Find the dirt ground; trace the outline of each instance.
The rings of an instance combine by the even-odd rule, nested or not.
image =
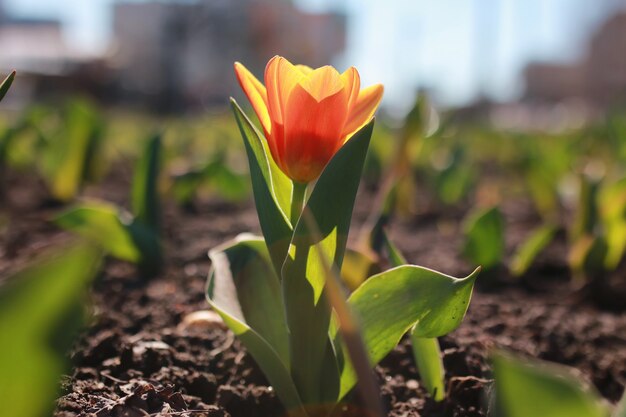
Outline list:
[[[216,200],[198,203],[192,212],[166,204],[164,241],[167,260],[163,273],[147,283],[138,279],[133,266],[109,259],[93,290],[94,318],[71,352],[72,369],[62,381],[55,417],[96,416],[100,417],[143,416],[279,417],[286,414],[258,367],[229,330],[180,327],[186,314],[209,308],[203,293],[210,264],[206,251],[239,233],[259,230],[252,202],[234,204]],[[435,416],[486,416],[489,410],[487,397],[493,387],[489,353],[496,347],[572,366],[610,402],[617,402],[626,384],[626,312],[610,312],[589,300],[584,290],[573,290],[568,283],[564,237],[551,246],[525,281],[509,283],[504,270],[480,277],[466,319],[458,330],[440,339],[446,368],[447,398],[441,405],[429,399],[420,383],[408,343],[404,341],[375,369],[381,386],[381,396],[390,417]],[[59,208],[49,202],[39,181],[15,174],[10,178],[3,216],[8,222],[0,241],[0,276],[23,266],[44,250],[71,238],[47,221]],[[457,276],[466,276],[473,268],[459,258],[460,232],[457,223],[463,213],[425,213],[392,223],[391,234],[411,262]],[[537,221],[527,203],[516,201],[503,205],[508,227],[507,246],[512,249]],[[104,184],[86,190],[86,195],[124,204],[128,187],[127,175],[111,175]],[[362,190],[355,207],[355,228],[365,220],[373,193]],[[359,416],[346,406],[338,414]]]

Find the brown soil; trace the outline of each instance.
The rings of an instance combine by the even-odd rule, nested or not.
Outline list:
[[[259,417],[284,416],[284,410],[254,362],[231,332],[220,329],[180,328],[181,320],[188,314],[208,307],[204,297],[204,285],[210,265],[206,251],[241,232],[259,231],[253,203],[231,204],[216,200],[198,205],[193,213],[171,206],[166,207],[165,223],[166,268],[160,276],[148,282],[137,279],[133,266],[109,260],[93,291],[94,317],[71,353],[73,368],[62,381],[55,417],[93,416],[104,417],[164,416]],[[564,263],[564,246],[562,242],[551,246],[529,278],[521,283],[478,285],[467,316],[460,329],[441,339],[447,375],[448,398],[439,405],[429,399],[420,383],[408,343],[404,341],[375,369],[381,385],[381,396],[390,416],[486,416],[489,408],[486,399],[492,388],[492,378],[488,355],[493,348],[502,347],[525,354],[573,366],[611,402],[618,401],[626,384],[626,314],[606,312],[585,299],[584,292],[569,289]],[[44,248],[68,240],[69,236],[48,223],[47,219],[58,209],[47,204],[41,186],[31,179],[15,176],[9,187],[8,223],[1,237],[0,274],[22,267]],[[458,258],[460,213],[430,213],[393,223],[392,235],[411,262],[458,276],[467,274],[472,268]],[[505,205],[511,247],[521,240],[535,221],[527,205],[514,202]],[[103,186],[87,190],[87,194],[120,203],[124,202],[128,183],[124,179],[109,178]],[[370,206],[370,193],[364,191],[357,202],[355,224],[362,223]]]

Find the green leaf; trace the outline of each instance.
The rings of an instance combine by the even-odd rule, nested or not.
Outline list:
[[[58,392],[60,376],[68,370],[67,353],[84,319],[84,298],[85,292],[97,271],[101,255],[87,244],[56,252],[55,256],[36,264],[8,279],[0,289],[0,332],[3,336],[0,346],[0,398],[3,415],[14,417],[37,417],[51,415]]]
[[[580,184],[577,207],[570,231],[570,240],[574,242],[584,236],[593,235],[598,225],[598,194],[600,189],[601,179],[593,178],[583,174],[579,178]]]
[[[428,130],[431,115],[434,110],[430,105],[428,97],[426,94],[420,92],[416,98],[412,108],[406,115],[402,129],[402,134],[407,137],[416,136],[420,138],[426,135]]]
[[[290,220],[291,198],[293,190],[292,182],[278,167],[271,157],[267,143],[235,101],[231,99],[233,109],[247,152],[254,196],[261,229],[276,270],[279,274],[289,246],[293,230]]]
[[[210,183],[216,190],[221,197],[234,201],[241,200],[249,196],[250,189],[248,181],[246,177],[240,174],[235,172],[223,163],[221,163],[215,167],[215,169],[210,179]]]
[[[422,381],[427,390],[435,401],[442,401],[445,397],[445,393],[444,378],[445,374],[439,342],[436,338],[427,338],[417,337],[414,332],[411,332],[411,343],[419,374]]]
[[[7,127],[0,135],[0,176],[4,175],[2,171],[6,166],[8,162],[7,157],[9,153],[9,149],[13,146],[14,141],[18,138],[21,133],[27,130],[27,125],[23,121],[19,121],[15,126],[11,127]]]
[[[496,207],[492,208],[478,211],[471,214],[465,221],[464,228],[465,240],[463,250],[463,255],[471,262],[475,264],[480,265],[485,269],[490,269],[501,263],[504,256],[505,247],[504,236],[505,222],[500,210]]]
[[[142,254],[129,229],[132,219],[131,215],[111,204],[97,201],[90,201],[68,209],[57,216],[54,220],[56,224],[85,238],[100,245],[106,251],[115,257],[124,260],[137,263],[141,260]]]
[[[461,323],[470,301],[474,282],[478,274],[479,268],[466,278],[459,279],[425,268],[409,265],[403,265],[371,277],[351,295],[348,301],[355,314],[360,320],[364,342],[368,350],[371,364],[375,365],[387,355],[399,342],[402,336],[413,328],[413,336],[423,338],[433,338],[442,336],[457,328]],[[349,362],[345,362],[341,374],[340,400],[356,383],[354,371]],[[348,358],[344,352],[343,358]]]
[[[138,249],[141,255],[139,262],[137,264],[141,277],[145,279],[152,278],[160,272],[163,264],[162,248],[158,233],[140,221],[134,219],[126,226],[133,242]]]
[[[435,401],[442,401],[445,397],[445,389],[444,382],[445,372],[439,342],[436,338],[424,338],[415,333],[415,329],[411,329],[410,335],[413,353],[421,380],[428,391]],[[407,263],[405,258],[388,236],[385,230],[381,231],[384,245],[387,251],[391,263],[395,268]]]
[[[256,361],[283,403],[288,408],[298,409],[302,406],[298,393],[289,373],[290,357],[287,326],[284,313],[279,279],[272,266],[267,248],[262,239],[249,235],[241,235],[236,239],[209,252],[212,263],[212,270],[210,274],[207,289],[207,298],[212,307],[221,315],[227,325],[239,338]]]
[[[12,71],[3,81],[0,85],[0,102],[4,98],[9,89],[12,84],[16,74],[16,71]]]
[[[50,142],[49,154],[46,166],[47,170],[45,174],[49,182],[50,190],[53,196],[60,201],[69,201],[77,195],[83,185],[86,173],[89,169],[88,163],[94,164],[92,149],[96,146],[91,142],[99,139],[94,133],[96,120],[94,111],[85,103],[77,101],[69,104],[65,110],[64,120],[65,128],[56,136],[54,141]]]
[[[468,163],[465,149],[457,145],[449,153],[448,157],[450,161],[446,167],[439,171],[435,179],[435,184],[438,197],[445,204],[451,205],[457,203],[468,195],[474,183],[475,175],[473,167]]]
[[[529,168],[525,176],[527,187],[531,198],[537,210],[544,217],[553,217],[559,206],[559,200],[556,180],[559,177],[542,165],[545,161],[541,158],[543,160],[530,163]]]
[[[385,230],[381,230],[381,238],[383,242],[383,246],[387,253],[391,264],[394,267],[403,266],[401,265],[407,264],[406,258],[404,256],[391,240]]]
[[[626,177],[602,188],[598,196],[598,204],[607,246],[608,252],[606,256],[605,265],[608,271],[615,270],[626,253],[626,226]]]
[[[600,396],[590,388],[583,385],[570,369],[554,364],[534,360],[530,361],[516,359],[509,355],[500,353],[493,358],[496,383],[497,406],[502,410],[500,414],[504,417],[527,417],[531,416],[554,417],[608,417],[608,410],[599,400]]]
[[[330,320],[330,310],[326,299],[322,295],[325,283],[325,269],[322,257],[331,261],[337,271],[341,270],[354,203],[373,127],[373,120],[353,136],[337,153],[323,171],[314,188],[304,210],[309,213],[319,229],[321,241],[315,241],[314,236],[306,221],[301,217],[296,226],[287,258],[282,269],[282,285],[290,336],[293,378],[305,403],[320,403],[336,400],[336,393],[329,392],[328,388],[332,381],[321,381],[320,375],[337,364],[324,362],[325,354],[329,342],[328,335]]]
[[[231,201],[239,201],[249,196],[250,188],[247,176],[245,176],[232,170],[225,162],[221,156],[201,167],[184,172],[173,177],[173,185],[172,189],[175,199],[181,204],[187,204],[191,202],[201,187],[210,187],[216,191],[219,196]]]
[[[133,214],[136,220],[142,223],[156,233],[160,230],[160,201],[158,193],[158,184],[162,146],[162,139],[160,134],[154,134],[148,141],[144,151],[139,160],[135,168],[131,194],[131,205]]]
[[[171,190],[176,201],[180,204],[187,204],[191,202],[196,194],[197,190],[205,180],[204,169],[194,169],[173,176],[172,180],[173,182]]]
[[[548,224],[540,227],[531,233],[531,234],[518,248],[512,259],[510,268],[513,275],[518,276],[524,275],[529,269],[536,258],[546,247],[553,240],[558,228],[556,225]]]

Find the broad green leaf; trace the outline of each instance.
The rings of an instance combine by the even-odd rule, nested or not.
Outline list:
[[[496,386],[497,405],[501,411],[499,415],[503,417],[527,417],[531,416],[554,417],[609,417],[608,409],[599,400],[600,396],[590,388],[583,385],[570,369],[554,364],[533,360],[533,361],[517,359],[509,355],[500,353],[493,358]]]
[[[55,218],[54,222],[63,228],[76,233],[99,245],[114,257],[131,262],[138,263],[142,257],[141,251],[135,241],[129,229],[132,219],[130,214],[109,203],[94,201],[90,201],[68,209]]]
[[[355,314],[360,320],[364,341],[369,353],[371,364],[375,365],[387,355],[399,342],[403,335],[413,328],[413,336],[423,338],[433,338],[445,335],[459,326],[466,312],[471,296],[474,282],[478,274],[479,268],[466,278],[459,279],[425,268],[409,265],[403,265],[371,277],[351,295],[348,301]],[[343,365],[341,376],[340,400],[356,383],[354,371],[347,360]]]
[[[293,188],[291,180],[281,171],[273,160],[266,141],[250,121],[235,101],[231,99],[233,109],[247,152],[253,191],[260,225],[276,271],[280,273],[289,245],[293,231],[290,221],[291,199]]]
[[[510,268],[513,275],[518,276],[524,275],[528,270],[537,257],[553,239],[558,229],[556,225],[548,224],[540,227],[531,233],[531,234],[518,248],[512,259]]]
[[[497,207],[478,211],[471,214],[466,220],[464,224],[464,229],[465,239],[463,249],[463,255],[471,262],[475,264],[480,265],[485,269],[490,269],[501,263],[504,256],[505,247],[504,236],[505,225],[503,216]]]
[[[13,71],[4,79],[0,85],[0,102],[4,98],[9,89],[12,84],[16,74],[16,71]]]
[[[3,337],[0,346],[0,397],[3,415],[14,417],[40,417],[52,415],[55,399],[58,395],[60,376],[68,370],[67,353],[84,319],[84,297],[86,290],[96,274],[101,255],[87,244],[57,252],[55,256],[34,265],[12,277],[8,278],[0,289],[0,333]]]
[[[421,337],[411,328],[410,335],[413,353],[422,382],[435,401],[442,401],[445,396],[445,389],[444,382],[445,372],[439,342],[436,338],[427,338]],[[406,260],[399,250],[390,239],[383,229],[382,234],[383,241],[389,257],[391,264],[396,267],[406,264]]]
[[[380,264],[380,255],[382,254],[385,241],[385,234],[384,230],[394,212],[396,207],[398,182],[391,178],[384,183],[381,193],[377,199],[381,199],[379,207],[373,210],[368,219],[362,228],[356,246],[346,250],[341,271],[341,277],[348,289],[352,291],[359,287],[367,278],[382,271]]]
[[[259,365],[285,406],[297,409],[301,407],[301,401],[289,371],[290,362],[288,334],[281,294],[280,281],[273,268],[268,251],[262,239],[249,235],[241,235],[237,238],[209,252],[213,266],[209,278],[207,289],[207,298],[212,307],[221,315],[225,322],[244,344]]]
[[[333,310],[333,316],[331,322],[331,329],[329,333],[339,331],[341,340],[353,366],[359,382],[359,394],[363,402],[363,407],[376,416],[381,416],[385,415],[379,396],[379,387],[370,368],[368,355],[362,339],[359,325],[348,304],[336,270],[334,270],[330,260],[325,257],[323,252],[317,245],[312,248],[317,251],[323,262],[326,276],[325,296]],[[324,360],[323,372],[320,379],[324,385],[322,398],[329,398],[330,404],[336,404],[339,387],[339,371],[343,358],[340,346],[333,343],[328,343],[326,352],[329,357]],[[303,218],[309,225],[315,236],[319,239],[320,233],[312,218],[308,212],[304,212]]]
[[[158,191],[158,184],[160,168],[160,162],[162,150],[162,139],[160,134],[155,134],[149,139],[145,148],[135,168],[131,194],[131,205],[133,214],[136,220],[142,223],[157,233],[160,229],[160,201]]]
[[[316,241],[308,223],[301,217],[296,226],[287,258],[282,269],[282,286],[289,327],[293,378],[305,403],[318,403],[335,400],[337,394],[327,392],[330,382],[321,383],[320,376],[325,370],[325,366],[332,367],[337,365],[324,362],[325,352],[328,347],[328,333],[330,321],[330,310],[326,299],[322,295],[325,283],[325,274],[324,259],[329,259],[337,270],[341,270],[354,203],[373,127],[373,120],[353,136],[336,154],[321,174],[307,202],[304,210],[309,213],[319,229],[321,241]]]

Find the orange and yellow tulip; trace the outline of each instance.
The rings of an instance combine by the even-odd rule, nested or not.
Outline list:
[[[276,56],[268,62],[265,72],[265,86],[249,71],[241,63],[235,63],[235,72],[241,86],[251,103],[262,125],[273,159],[284,173],[293,180],[300,183],[307,183],[316,179],[333,156],[350,137],[371,120],[383,94],[383,87],[380,83],[361,90],[359,74],[353,66],[341,74],[335,68],[328,66],[314,69],[301,65],[294,65],[282,57]]]

